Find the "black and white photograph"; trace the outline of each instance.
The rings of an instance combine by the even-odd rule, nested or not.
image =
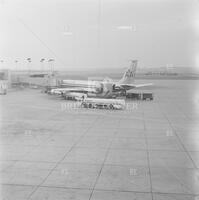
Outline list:
[[[199,0],[0,0],[0,200],[199,200]]]

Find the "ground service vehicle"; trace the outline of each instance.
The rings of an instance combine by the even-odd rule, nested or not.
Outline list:
[[[6,95],[7,93],[7,81],[3,80],[0,80],[0,94]]]
[[[142,99],[145,100],[153,100],[153,93],[143,93],[142,95]]]
[[[107,109],[114,109],[118,110],[126,108],[125,107],[125,100],[123,99],[110,99],[94,98],[85,98],[82,102],[82,107],[88,108],[92,108]]]
[[[142,93],[127,93],[126,97],[130,99],[137,100],[153,100],[154,98],[153,93],[149,92],[144,92]]]

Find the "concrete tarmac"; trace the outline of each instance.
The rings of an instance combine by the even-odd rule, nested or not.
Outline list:
[[[114,111],[79,108],[75,102],[64,100],[58,97],[45,95],[38,90],[28,89],[12,91],[6,95],[0,97],[1,105],[1,138],[0,142],[1,152],[0,162],[1,168],[1,199],[8,200],[66,200],[70,199],[81,200],[199,200],[199,92],[199,81],[193,80],[155,80],[153,88],[154,96],[154,101],[127,101],[128,105],[125,111]]]

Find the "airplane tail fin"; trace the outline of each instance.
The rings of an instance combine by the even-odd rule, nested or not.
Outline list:
[[[119,82],[121,84],[130,84],[134,82],[136,72],[137,66],[138,61],[136,60],[132,60],[129,62],[131,62],[130,66],[125,72],[122,78]]]

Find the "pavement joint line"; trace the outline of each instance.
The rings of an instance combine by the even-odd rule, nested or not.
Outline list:
[[[24,154],[23,157],[27,156],[32,150],[30,150]],[[21,161],[19,160],[14,160],[17,161],[13,164],[15,165],[19,162]],[[34,147],[36,147],[34,149],[38,148],[39,145],[35,145]],[[10,159],[9,161],[11,161]]]
[[[180,108],[181,113],[182,112],[186,119],[190,120],[190,117],[183,111],[182,107],[178,104],[176,104],[178,108]],[[177,92],[179,93],[179,91]],[[179,95],[180,95],[181,94],[179,94]]]
[[[184,181],[180,179],[177,175],[170,170],[169,169],[166,165],[164,168],[165,169],[166,169],[168,173],[174,177],[175,177],[176,181],[177,179],[178,181],[181,185],[182,187],[183,185],[185,189],[186,188],[190,193],[191,191],[191,190],[187,184],[185,183],[184,182]]]
[[[144,167],[144,165],[142,166],[143,165],[138,165],[122,164],[104,164],[104,166],[109,166],[124,167],[132,167],[130,166]],[[93,163],[88,163],[84,162],[86,163],[78,162],[64,162],[64,164],[80,164],[87,165],[98,166],[101,164]],[[56,164],[57,162],[40,161],[23,161],[21,162],[34,163],[50,164]],[[178,167],[168,166],[168,168],[179,169],[187,169],[189,170],[194,169],[196,168],[190,167]],[[150,167],[153,168],[163,168],[159,166],[153,166],[155,167]],[[199,169],[198,167],[197,169]]]
[[[12,167],[19,161],[17,160],[13,161],[15,163],[13,163],[9,166],[6,167],[6,169],[0,169],[0,172],[3,172]],[[1,162],[1,161],[0,160],[0,162]]]
[[[27,105],[23,105],[24,107],[33,108],[38,108],[42,110],[46,110],[57,111],[57,109],[53,109],[48,107],[40,106],[33,106]],[[14,103],[10,103],[11,106],[16,105],[14,106],[22,105],[18,103],[19,104]]]
[[[184,152],[186,152],[189,158],[192,162],[192,163],[194,166],[196,170],[198,168],[191,156],[189,152],[184,145],[181,140],[179,136],[176,132],[174,128],[173,130],[173,125],[172,124],[166,115],[165,114],[165,118],[169,121],[168,122],[170,125],[172,129],[173,131],[174,129],[174,133],[180,143],[184,150]]]
[[[171,193],[157,192],[153,192],[139,191],[133,190],[135,191],[129,190],[113,190],[99,189],[95,189],[95,191],[112,192],[130,193],[150,194],[154,193],[152,194],[168,195],[177,195],[182,196],[180,195],[193,196],[199,196],[196,194],[180,193]],[[85,190],[92,191],[92,189],[90,188],[79,188],[71,187],[55,186],[41,186],[38,188],[49,188],[53,189],[54,188],[58,189],[75,190]],[[2,186],[13,186],[30,187],[35,187],[38,185],[31,185],[15,184],[2,184]]]
[[[109,147],[107,149],[106,154],[104,158],[103,162],[101,166],[101,168],[98,174],[98,176],[97,176],[90,195],[89,197],[89,200],[91,200],[92,197],[96,186],[99,179],[101,175],[103,168],[105,165],[105,163],[106,161],[110,150],[114,139],[114,136],[109,144]],[[121,126],[120,125],[121,119],[121,117],[118,122],[118,123],[117,127]],[[118,132],[116,131],[114,135],[118,134],[116,133]],[[117,130],[117,128],[115,129]]]
[[[86,129],[84,134],[80,137],[78,141],[75,143],[74,144],[66,153],[61,160],[57,162],[55,166],[52,168],[48,174],[39,185],[38,184],[34,191],[32,192],[31,192],[27,199],[28,200],[32,197],[32,196],[38,189],[47,179],[52,173],[56,168],[66,157],[74,148],[78,143],[86,134],[88,130],[92,127],[94,123],[97,123],[95,122],[99,119],[98,118],[97,116],[96,119],[91,126]]]
[[[190,151],[185,150],[181,150],[165,149],[149,149],[150,152],[160,152],[158,151],[163,152],[199,152],[199,151],[195,150],[188,150]],[[113,150],[127,150],[142,151],[147,151],[147,149],[140,149],[124,148],[110,148]],[[88,149],[104,149],[104,147],[100,147],[94,148],[96,147],[87,148],[89,147],[85,147],[81,146],[83,147],[79,147],[77,148]],[[0,159],[0,161],[16,161],[16,159]],[[68,146],[57,146],[49,145],[48,147],[63,148]],[[47,161],[40,161],[43,162],[49,162]],[[36,162],[40,162],[38,161],[33,161]],[[23,160],[21,161],[25,161],[27,160]]]
[[[148,139],[146,133],[144,132],[146,145],[147,149],[146,151],[147,153],[147,159],[149,171],[150,186],[150,188],[152,199],[153,200],[154,200],[153,192],[152,177],[151,168],[150,164],[150,160],[149,155],[150,157],[149,152],[148,143]],[[146,128],[145,115],[143,110],[143,118],[144,130],[145,132],[146,130]]]
[[[165,113],[163,111],[163,114],[167,120],[172,130],[174,130],[174,133],[179,141],[183,148],[187,154],[189,158],[192,162],[193,166],[194,164],[194,169],[198,170],[197,169],[197,167],[195,163],[191,157],[187,150],[181,141],[178,135],[174,129],[173,128],[172,124]],[[168,169],[170,168],[165,165],[164,169],[166,169],[168,173],[169,173],[178,180],[181,184],[182,185],[185,187],[186,187],[187,190],[191,191],[191,190],[187,184],[182,180],[174,173],[170,170]]]

